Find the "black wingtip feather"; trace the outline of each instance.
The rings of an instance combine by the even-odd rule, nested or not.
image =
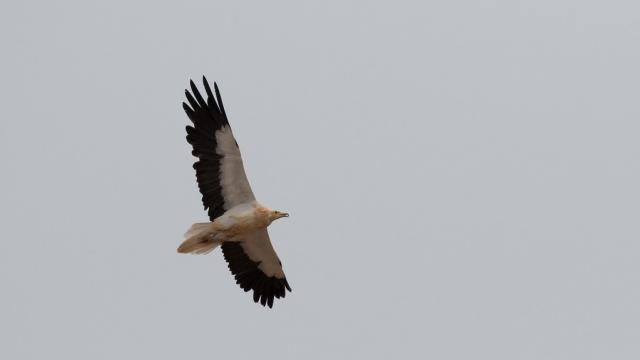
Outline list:
[[[202,194],[202,201],[211,221],[224,213],[223,201],[219,183],[220,165],[220,156],[216,150],[217,146],[216,131],[229,125],[225,115],[218,110],[213,94],[207,94],[212,105],[210,106],[205,102],[194,81],[189,79],[190,89],[185,89],[186,102],[182,105],[185,112],[193,124],[193,127],[187,127],[187,140],[193,147],[192,154],[200,159],[194,166],[200,190]],[[209,83],[204,83],[206,89]],[[210,86],[207,92],[211,92]]]
[[[188,101],[191,108],[193,109],[192,112],[194,112],[194,113],[200,109],[201,107],[196,101],[189,91],[187,90],[185,90],[185,95]]]
[[[260,298],[260,293],[258,291],[254,290],[253,296],[253,300],[255,303],[259,303],[258,302]]]
[[[209,84],[205,76],[203,76],[203,82],[205,89],[206,92],[209,97],[213,97],[213,95]]]
[[[275,298],[284,298],[286,293],[285,287],[289,287],[286,278],[269,277],[258,268],[260,263],[251,260],[244,251],[240,243],[232,242],[227,242],[222,245],[223,255],[231,272],[235,277],[237,284],[246,291],[253,290],[253,298],[254,302],[272,308]]]
[[[201,108],[207,108],[207,105],[199,91],[194,82],[191,79],[190,84],[190,85],[193,95],[197,101]]]
[[[224,114],[226,117],[226,113],[224,107],[219,89],[216,82],[214,82],[214,87],[216,95],[217,102],[220,110],[222,114]]]
[[[184,102],[183,101],[182,105],[185,112],[191,120],[194,115],[194,110],[191,108]]]

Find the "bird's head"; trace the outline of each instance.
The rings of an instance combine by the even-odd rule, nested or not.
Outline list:
[[[275,210],[271,210],[270,216],[271,220],[272,221],[285,217],[289,217],[289,215],[288,213]]]

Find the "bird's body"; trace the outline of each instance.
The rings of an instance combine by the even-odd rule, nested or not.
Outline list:
[[[275,219],[271,216],[272,210],[268,209],[257,202],[252,202],[235,206],[226,212],[212,223],[215,229],[223,233],[225,238],[231,241],[237,239],[241,239],[243,235],[259,230],[264,229]]]
[[[275,220],[279,218],[289,216],[287,214],[272,210],[265,207],[256,201],[235,206],[216,218],[213,222],[193,224],[185,235],[185,240],[178,249],[178,252],[201,254],[209,252],[224,242],[241,242],[255,232],[260,230],[264,230]],[[202,251],[206,248],[206,252]]]
[[[246,291],[253,290],[253,301],[272,307],[274,299],[284,297],[287,290],[291,291],[283,270],[282,265],[270,241],[267,228],[275,219],[288,216],[286,213],[269,209],[257,202],[246,177],[240,152],[228,122],[217,85],[215,85],[215,98],[205,78],[203,79],[207,96],[206,102],[192,81],[191,86],[192,94],[186,91],[189,104],[183,103],[183,108],[195,126],[187,126],[187,140],[193,147],[192,154],[200,159],[194,165],[199,189],[203,196],[202,201],[209,214],[210,222],[193,224],[185,235],[185,239],[178,249],[180,253],[206,254],[221,246],[224,257],[238,284]]]

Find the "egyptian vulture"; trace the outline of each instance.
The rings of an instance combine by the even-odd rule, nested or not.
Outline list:
[[[210,222],[193,224],[186,233],[184,242],[177,249],[179,253],[207,254],[220,245],[229,269],[234,276],[237,284],[246,292],[253,290],[253,302],[272,307],[275,298],[285,297],[286,290],[292,291],[283,271],[282,265],[271,243],[267,230],[272,221],[284,217],[289,217],[287,213],[270,209],[257,202],[247,179],[239,149],[229,124],[217,84],[214,83],[215,98],[205,77],[203,77],[207,100],[203,98],[192,80],[190,84],[191,92],[184,90],[189,104],[183,102],[183,108],[193,125],[186,126],[187,142],[193,146],[192,154],[199,159],[193,166],[196,172],[196,176],[204,207],[208,212]]]

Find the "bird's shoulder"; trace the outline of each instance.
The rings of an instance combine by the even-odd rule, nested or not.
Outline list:
[[[237,218],[241,218],[252,217],[260,210],[257,210],[261,207],[260,204],[255,201],[244,203],[234,206],[225,212],[221,217]]]

